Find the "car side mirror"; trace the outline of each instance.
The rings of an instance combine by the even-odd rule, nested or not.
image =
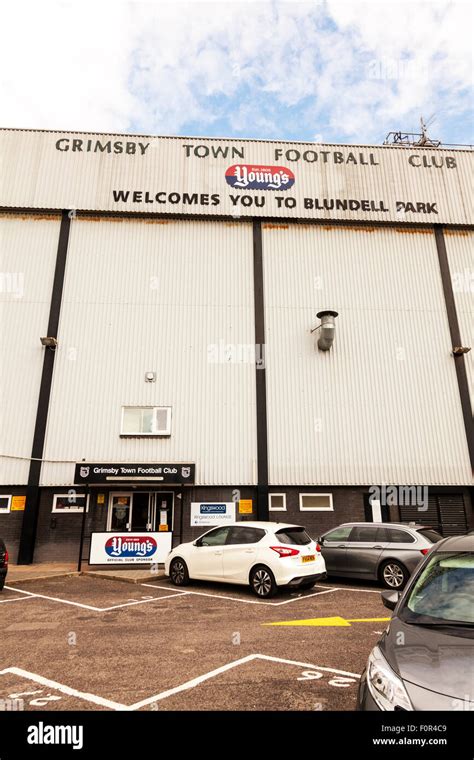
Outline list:
[[[399,591],[394,591],[388,590],[381,593],[382,602],[385,607],[390,610],[394,610],[399,600],[401,595]]]
[[[193,542],[194,547],[195,546],[198,547],[202,546],[201,540],[199,539],[198,539]]]

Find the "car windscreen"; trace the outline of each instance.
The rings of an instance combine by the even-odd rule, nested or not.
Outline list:
[[[431,556],[430,560],[421,572],[418,578],[410,592],[400,613],[400,617],[407,622],[424,625],[447,624],[470,625],[474,624],[474,552],[437,552]]]
[[[433,529],[425,528],[417,529],[417,533],[418,533],[432,543],[436,543],[442,540],[443,537]]]
[[[275,534],[280,542],[284,544],[305,545],[311,543],[311,538],[303,527],[290,527],[277,530]]]

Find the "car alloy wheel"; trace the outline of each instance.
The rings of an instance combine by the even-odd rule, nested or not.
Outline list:
[[[187,568],[183,560],[179,559],[174,559],[171,565],[170,572],[171,579],[174,584],[179,586],[187,583],[188,579],[188,575]]]
[[[405,579],[404,574],[402,568],[398,565],[394,563],[389,563],[384,567],[383,572],[383,580],[385,581],[386,585],[392,588],[400,588],[403,584]]]
[[[253,580],[253,587],[258,596],[265,597],[269,595],[272,589],[272,579],[268,571],[264,568],[260,568],[254,573]]]

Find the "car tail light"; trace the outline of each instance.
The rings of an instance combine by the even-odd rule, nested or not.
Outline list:
[[[430,550],[427,548],[423,549],[419,550],[424,557]]]
[[[7,566],[9,558],[8,552],[6,549],[4,559],[4,565]]]
[[[319,543],[316,543],[316,552],[321,552],[321,545],[320,547]]]
[[[287,547],[279,546],[271,546],[270,548],[274,551],[279,554],[280,558],[286,557],[295,556],[299,554],[298,550]]]

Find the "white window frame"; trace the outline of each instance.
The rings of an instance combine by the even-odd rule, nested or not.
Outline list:
[[[53,495],[52,513],[57,514],[82,514],[84,510],[84,507],[79,507],[73,506],[66,508],[58,508],[56,506],[58,498],[62,499],[69,496],[68,492],[63,493],[58,493]],[[86,512],[90,511],[89,510],[89,496],[84,493],[76,493],[74,497],[81,498],[86,498]]]
[[[134,405],[130,404],[126,404],[121,406],[121,416],[120,437],[148,437],[171,436],[171,430],[172,406]],[[124,432],[124,417],[125,409],[153,409],[153,427],[156,428],[156,419],[158,410],[167,410],[167,425],[166,430],[162,430],[155,432]]]
[[[269,495],[269,511],[287,511],[286,504],[286,493],[282,493],[270,492]],[[271,501],[273,496],[279,496],[283,498],[283,507],[272,507],[271,505]]]
[[[7,508],[0,508],[0,515],[5,514],[9,514],[11,510],[12,496],[13,495],[5,494],[0,494],[0,498],[4,499],[8,499],[8,504]]]
[[[299,493],[299,507],[300,511],[312,511],[316,512],[327,511],[334,511],[333,502],[333,497],[332,493]],[[326,507],[307,507],[303,506],[303,498],[311,496],[320,497],[329,497],[329,502],[330,506]]]

